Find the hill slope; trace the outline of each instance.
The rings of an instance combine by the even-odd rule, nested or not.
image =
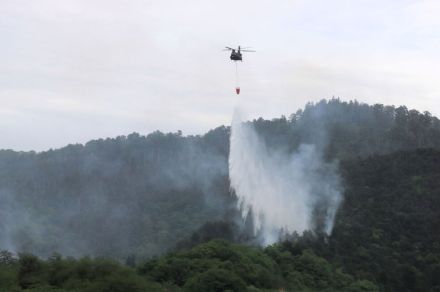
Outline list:
[[[97,255],[124,258],[132,254],[148,256],[164,253],[205,223],[214,220],[234,221],[237,213],[235,196],[230,193],[228,177],[229,127],[220,127],[200,136],[183,136],[179,133],[167,134],[156,132],[144,137],[136,133],[111,139],[91,141],[84,145],[72,145],[59,149],[40,153],[5,150],[0,151],[0,222],[0,249],[26,251],[48,257],[54,250],[72,256]],[[440,121],[426,112],[422,113],[402,107],[363,104],[332,99],[307,106],[290,117],[270,120],[259,119],[252,122],[269,148],[284,148],[293,151],[301,144],[312,143],[323,149],[328,159],[337,159],[348,162],[360,157],[426,148],[440,149]],[[352,161],[354,170],[358,162]]]
[[[354,275],[380,283],[385,291],[427,291],[440,288],[440,151],[426,149],[409,152],[399,152],[391,155],[371,157],[365,160],[348,162],[343,166],[347,188],[345,194],[345,200],[340,209],[330,241],[332,258],[345,266],[347,271],[351,271]]]

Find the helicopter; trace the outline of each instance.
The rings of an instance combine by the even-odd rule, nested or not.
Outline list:
[[[236,86],[235,90],[237,95],[240,94],[239,78],[238,69],[238,65],[237,61],[242,61],[242,52],[255,52],[254,50],[250,50],[249,47],[245,47],[243,48],[240,46],[238,46],[238,49],[236,49],[229,47],[225,47],[224,51],[231,51],[230,59],[235,62],[236,70]]]
[[[242,48],[239,46],[238,45],[238,49],[234,49],[230,47],[225,47],[224,51],[229,50],[231,51],[230,59],[234,61],[242,61],[242,53],[240,52],[256,52],[253,50],[249,50],[249,48]]]

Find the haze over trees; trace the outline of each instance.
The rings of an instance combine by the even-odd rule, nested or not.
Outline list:
[[[145,137],[135,133],[111,139],[91,141],[84,145],[70,145],[63,148],[39,153],[0,150],[0,249],[23,253],[17,258],[6,252],[0,254],[0,291],[57,289],[63,291],[109,291],[106,285],[113,285],[112,291],[143,291],[167,289],[201,291],[281,289],[301,291],[440,291],[440,172],[440,120],[426,112],[422,113],[403,107],[372,105],[331,99],[308,105],[290,116],[270,120],[258,119],[251,122],[270,149],[285,149],[293,153],[301,144],[308,143],[321,147],[327,160],[340,160],[340,172],[345,186],[344,199],[336,217],[333,233],[328,237],[317,230],[300,234],[285,234],[283,242],[266,248],[257,247],[258,237],[252,234],[252,222],[242,220],[236,206],[236,198],[229,188],[228,172],[229,128],[222,126],[200,136],[184,136],[180,133],[153,133]],[[92,259],[73,259],[54,256],[54,251],[66,256],[103,256],[126,262],[129,266],[108,260]],[[49,259],[43,260],[27,253]]]

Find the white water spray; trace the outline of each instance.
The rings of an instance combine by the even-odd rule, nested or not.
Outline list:
[[[314,145],[301,145],[296,153],[290,154],[285,151],[269,150],[263,140],[259,137],[252,124],[244,122],[240,110],[236,109],[234,113],[231,131],[229,165],[230,182],[238,197],[243,217],[253,216],[255,232],[262,234],[263,245],[270,244],[278,240],[281,230],[290,233],[295,231],[301,233],[306,230],[315,229],[318,221],[322,222],[322,228],[327,234],[331,232],[336,211],[341,199],[341,187],[336,165],[324,162],[321,154]]]

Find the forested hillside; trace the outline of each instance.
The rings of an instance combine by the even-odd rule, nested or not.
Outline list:
[[[409,110],[403,106],[397,107],[378,104],[372,106],[356,102],[343,102],[338,99],[322,100],[317,104],[308,103],[303,110],[299,110],[288,118],[283,117],[269,121],[261,118],[253,121],[255,126],[268,145],[275,147],[288,147],[292,150],[305,143],[314,144],[323,148],[327,154],[329,158],[337,158],[341,160],[369,156],[375,154],[385,154],[400,150],[412,150],[420,148],[440,148],[440,120],[427,112],[421,113],[415,110]]]
[[[226,128],[219,128],[200,137],[183,137],[179,134],[164,134],[157,132],[144,137],[137,134],[111,139],[91,141],[85,145],[70,145],[64,148],[40,153],[28,153],[8,151],[0,151],[0,222],[0,246],[7,249],[32,252],[46,257],[56,250],[66,255],[96,255],[123,258],[131,254],[152,255],[161,253],[206,221],[221,218],[227,209],[233,207],[229,190],[226,158],[228,149]]]
[[[102,291],[222,291],[228,289],[232,291],[417,291],[440,291],[440,232],[440,151],[428,149],[373,156],[365,159],[348,161],[340,165],[347,188],[345,199],[337,216],[334,231],[330,236],[308,232],[302,235],[289,235],[288,239],[267,248],[256,247],[219,240],[202,243],[222,236],[233,241],[238,238],[231,236],[236,231],[225,223],[212,223],[198,232],[193,239],[200,242],[191,248],[185,248],[160,257],[136,263],[134,258],[129,258],[124,265],[104,259],[67,259],[55,254],[45,261],[24,253],[18,259],[6,252],[0,253],[0,291]]]
[[[440,152],[428,149],[409,152],[400,152],[385,156],[375,156],[364,160],[346,162],[343,167],[346,184],[345,200],[340,209],[330,241],[330,257],[341,264],[354,275],[380,283],[384,291],[440,291]]]
[[[235,198],[229,189],[228,173],[229,127],[220,127],[200,136],[184,136],[180,133],[165,134],[156,132],[144,137],[135,133],[111,139],[93,140],[84,145],[70,145],[63,148],[39,153],[4,150],[0,151],[0,236],[0,249],[29,252],[45,257],[56,251],[64,255],[81,256],[104,256],[121,259],[134,255],[139,258],[160,254],[189,239],[193,232],[208,222],[220,220],[238,225],[239,229],[243,227],[238,219]],[[440,149],[440,121],[426,112],[422,113],[402,107],[363,104],[332,99],[309,105],[287,118],[283,117],[271,120],[256,119],[252,122],[269,147],[295,151],[300,144],[310,143],[322,148],[329,160],[339,160],[347,173],[355,172],[362,164],[358,159],[402,150],[410,151],[422,148]],[[347,187],[345,202],[351,202],[351,196],[365,191]],[[247,237],[231,235],[234,239],[247,241]],[[346,176],[346,183],[349,187],[353,177]],[[412,225],[418,221],[405,222]],[[379,199],[378,204],[387,202]],[[335,235],[340,234],[337,226]],[[371,209],[365,208],[367,215]]]

